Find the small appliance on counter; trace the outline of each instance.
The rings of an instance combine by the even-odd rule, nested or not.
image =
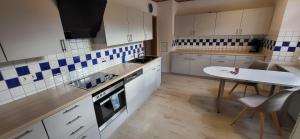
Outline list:
[[[263,46],[263,40],[261,39],[254,39],[248,44],[251,46],[252,46],[249,52],[252,53],[259,53],[261,50]]]

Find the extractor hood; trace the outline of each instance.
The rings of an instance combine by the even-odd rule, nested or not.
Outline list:
[[[107,2],[107,0],[57,0],[57,3],[63,27],[66,39],[87,38],[95,38],[100,29],[102,23],[103,17],[103,16]]]

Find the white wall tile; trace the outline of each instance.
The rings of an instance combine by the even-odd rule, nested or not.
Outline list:
[[[4,102],[8,102],[7,101],[12,99],[12,97],[9,90],[4,90],[6,91],[1,91],[0,94],[0,104],[3,104]]]
[[[18,86],[20,87],[17,87],[10,89],[11,96],[14,98],[18,97],[19,96],[25,95],[24,91],[22,87],[23,86]]]
[[[0,91],[3,91],[8,89],[7,85],[6,85],[5,81],[0,81]]]

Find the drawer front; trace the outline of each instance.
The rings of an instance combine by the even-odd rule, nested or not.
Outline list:
[[[39,122],[30,127],[26,129],[21,132],[17,133],[13,136],[8,139],[48,139],[46,132],[42,123],[43,122]]]
[[[242,68],[249,68],[249,66],[254,62],[252,61],[236,61],[235,63],[235,67]]]
[[[85,128],[90,128],[88,127],[96,123],[96,119],[92,100],[92,97],[87,97],[87,98],[61,111],[56,114],[51,116],[43,121],[50,137],[51,138],[60,138],[64,135],[67,134],[71,134],[68,132],[73,132],[82,126]]]
[[[81,135],[80,136],[78,139],[100,139],[100,132],[98,128],[97,124],[94,125],[86,131]]]
[[[211,55],[199,54],[191,54],[191,58],[194,59],[199,60],[206,61],[211,59]]]
[[[219,60],[228,61],[235,60],[235,56],[219,55],[212,55],[212,60],[214,61],[215,60]]]

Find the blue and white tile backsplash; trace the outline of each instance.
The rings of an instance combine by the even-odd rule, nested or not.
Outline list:
[[[112,48],[97,50],[93,51],[90,42],[90,40],[86,39],[67,40],[67,52],[48,56],[9,63],[5,63],[0,65],[0,105],[5,104],[18,99],[40,92],[48,88],[54,87],[61,84],[74,80],[109,67],[118,64],[122,62],[122,56],[124,55],[127,61],[139,52],[143,52],[144,50],[142,43],[138,43],[126,45],[121,46]]]

